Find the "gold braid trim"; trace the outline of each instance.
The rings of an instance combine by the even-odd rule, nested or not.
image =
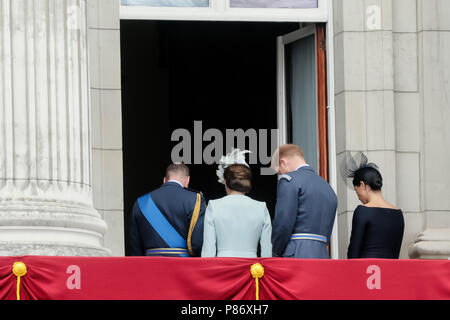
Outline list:
[[[187,244],[190,255],[193,256],[194,254],[192,249],[192,245],[191,240],[193,231],[197,221],[199,215],[201,204],[201,196],[198,192],[197,194],[197,198],[196,202],[192,216],[188,234],[187,239]]]

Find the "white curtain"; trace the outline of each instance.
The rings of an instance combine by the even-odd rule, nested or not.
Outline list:
[[[258,8],[318,8],[318,0],[230,0],[230,7],[237,7]]]
[[[290,86],[290,97],[288,97],[290,103],[292,118],[292,133],[293,143],[301,147],[304,151],[305,159],[317,172],[318,168],[318,137],[317,114],[316,65],[315,36],[311,35],[295,42],[288,46],[289,62],[288,71]]]
[[[125,6],[145,6],[166,7],[209,7],[209,0],[121,0],[121,4]]]

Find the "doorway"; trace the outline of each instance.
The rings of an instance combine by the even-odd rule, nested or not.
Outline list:
[[[140,196],[160,186],[164,175],[165,168],[171,161],[171,150],[179,142],[171,141],[172,131],[181,128],[187,129],[194,137],[194,121],[202,121],[203,132],[211,128],[219,129],[225,138],[225,129],[274,129],[278,128],[277,95],[277,38],[299,29],[299,23],[281,22],[233,22],[121,20],[122,107],[123,135],[125,243],[128,253],[128,221],[134,201]],[[217,165],[202,164],[188,164],[191,172],[190,188],[202,191],[207,201],[225,196],[224,187],[216,180]],[[250,165],[253,173],[253,188],[249,196],[257,200],[266,202],[270,213],[273,217],[275,207],[277,179],[276,175],[260,175],[261,164]]]

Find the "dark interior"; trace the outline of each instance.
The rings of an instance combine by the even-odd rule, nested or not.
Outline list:
[[[128,221],[132,206],[138,197],[160,186],[167,166],[171,161],[171,150],[179,142],[171,142],[171,133],[178,128],[186,128],[193,135],[194,121],[202,121],[203,132],[210,128],[218,128],[225,135],[225,129],[273,129],[277,128],[276,103],[276,37],[300,28],[298,23],[149,21],[121,20],[122,110],[125,230],[126,253],[128,250]],[[191,178],[190,188],[202,191],[207,201],[225,196],[224,186],[218,183],[216,173],[217,165],[190,164]],[[265,201],[272,216],[274,212],[277,180],[276,176],[260,176],[260,164],[250,165],[253,173],[253,188],[249,196],[257,200]],[[204,141],[203,148],[210,143]]]

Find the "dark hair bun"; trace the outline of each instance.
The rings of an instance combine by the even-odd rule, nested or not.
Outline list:
[[[377,191],[381,190],[381,189],[383,185],[383,180],[381,175],[379,171],[376,169],[372,167],[364,167],[359,169],[354,173],[353,184],[355,186],[359,186],[361,182],[364,182],[364,184],[369,185],[372,190]]]
[[[372,182],[374,183],[369,184],[371,188],[371,189],[376,190],[381,190],[381,189],[383,185],[383,183],[381,178],[377,179],[376,179]]]
[[[244,165],[240,164],[234,164],[227,167],[224,172],[224,177],[226,185],[229,189],[234,190],[240,192],[248,193],[251,189],[251,182],[252,174],[250,168]]]

